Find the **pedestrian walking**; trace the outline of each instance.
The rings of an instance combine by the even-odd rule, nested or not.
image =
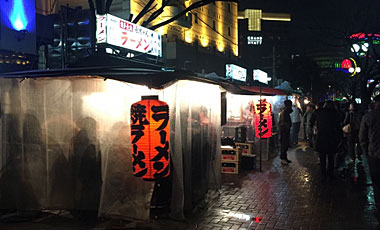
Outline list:
[[[316,123],[318,132],[317,133],[315,150],[319,153],[321,173],[321,182],[325,184],[327,177],[334,180],[334,159],[335,155],[341,135],[341,127],[339,123],[339,117],[334,101],[326,101],[322,109],[319,109],[316,113]],[[326,165],[326,157],[327,159],[327,168]]]
[[[359,134],[359,140],[363,151],[366,155],[368,159],[368,163],[370,171],[374,192],[375,202],[378,211],[380,211],[380,94],[374,98],[374,110],[364,115],[363,120],[362,118]],[[380,216],[378,213],[378,220]]]
[[[291,112],[292,114],[292,102],[289,100],[285,100],[284,103],[284,107],[280,113],[279,118],[279,123],[278,121],[280,136],[281,152],[280,156],[281,162],[284,166],[292,162],[287,158],[287,151],[289,147],[290,139],[290,131],[292,123],[290,115]]]
[[[346,114],[343,124],[343,130],[346,136],[347,140],[347,147],[350,158],[351,163],[354,163],[356,158],[358,161],[362,161],[361,154],[362,153],[359,142],[359,132],[361,120],[361,115],[359,111],[358,106],[355,102],[351,102],[349,106],[349,110]]]
[[[305,140],[312,146],[311,141],[312,143],[312,130],[311,119],[313,114],[315,110],[315,108],[314,104],[308,103],[310,104],[307,104],[305,113],[303,117],[303,120],[304,132],[306,136]]]
[[[298,144],[298,138],[301,122],[302,117],[302,113],[300,109],[294,104],[292,106],[292,112],[290,115],[292,123],[291,128],[290,144],[291,146],[292,147]]]

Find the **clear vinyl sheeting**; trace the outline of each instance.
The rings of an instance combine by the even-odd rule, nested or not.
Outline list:
[[[160,100],[167,102],[170,109],[171,135],[170,140],[172,167],[171,176],[163,182],[170,186],[171,192],[168,200],[173,218],[183,218],[184,211],[192,209],[209,190],[220,186],[220,158],[218,151],[220,144],[220,86],[191,81],[180,81],[162,90],[153,90],[143,86],[117,81],[92,78],[65,77],[67,78],[13,79],[0,79],[1,107],[1,149],[0,208],[25,210],[59,209],[70,210],[74,213],[82,210],[97,211],[99,216],[114,216],[148,220],[152,197],[165,197],[164,191],[156,189],[155,182],[145,181],[132,175],[130,136],[130,106],[140,100],[142,95],[159,95]]]

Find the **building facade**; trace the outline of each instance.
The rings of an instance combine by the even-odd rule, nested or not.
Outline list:
[[[238,64],[239,60],[238,55],[238,5],[234,2],[215,2],[192,10],[173,22],[154,30],[158,32],[162,35],[163,49],[162,61],[166,67],[185,69],[200,73],[209,73],[214,72],[224,77],[225,71],[225,64],[232,63]],[[140,13],[148,3],[148,0],[116,0],[112,2],[109,13],[124,19],[149,28],[171,18],[198,1],[186,0],[173,1],[168,5],[164,7],[162,13],[150,23],[144,24],[149,18],[153,12],[160,9],[162,1],[156,1],[151,7],[152,9],[140,17]],[[59,14],[62,10],[62,6],[74,9],[79,6],[84,10],[89,9],[88,1],[60,0],[55,1],[51,0],[39,0],[36,4],[37,13],[44,15],[55,14]],[[57,53],[61,47],[55,47]],[[138,22],[135,18],[139,18]]]
[[[270,84],[271,86],[275,86],[281,83],[277,80],[283,77],[287,72],[286,68],[287,62],[290,58],[290,53],[289,28],[291,20],[291,15],[287,13],[268,13],[264,12],[260,9],[246,9],[239,12],[239,52],[242,60],[248,68],[248,73],[252,74],[253,69],[259,69],[267,73],[272,80]]]

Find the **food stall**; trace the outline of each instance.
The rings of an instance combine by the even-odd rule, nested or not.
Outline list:
[[[1,128],[0,137],[1,143],[0,209],[39,211],[44,210],[69,210],[75,216],[91,213],[96,216],[148,220],[152,208],[166,208],[173,219],[183,219],[186,212],[191,212],[199,203],[210,189],[218,189],[221,184],[220,145],[221,89],[217,82],[197,77],[188,72],[166,71],[151,69],[116,67],[91,67],[71,69],[35,71],[3,74],[0,78]],[[149,181],[134,175],[136,158],[131,142],[131,106],[147,95],[155,95],[169,106],[170,136],[170,172],[167,177]]]
[[[261,169],[261,160],[264,159],[268,160],[277,154],[279,146],[277,127],[278,116],[283,105],[283,101],[286,100],[286,94],[284,91],[263,86],[238,86],[241,90],[233,93],[226,91],[226,122],[222,127],[222,139],[227,140],[233,140],[234,147],[240,148],[241,156],[255,158],[260,160],[260,171]],[[255,162],[250,167],[255,167]],[[247,162],[248,159],[242,162]]]

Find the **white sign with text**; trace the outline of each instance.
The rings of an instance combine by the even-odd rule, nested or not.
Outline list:
[[[96,38],[98,44],[105,43],[116,46],[139,52],[161,57],[162,55],[162,42],[161,35],[154,31],[109,14],[103,15],[97,15],[97,25]]]

